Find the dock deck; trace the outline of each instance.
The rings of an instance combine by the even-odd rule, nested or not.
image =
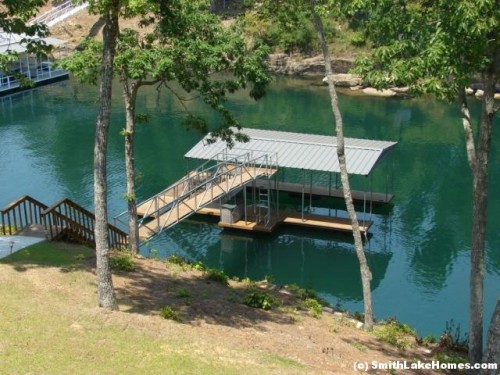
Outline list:
[[[271,233],[280,225],[291,225],[302,226],[332,230],[344,232],[352,232],[353,230],[350,219],[334,216],[330,216],[314,214],[302,214],[299,212],[288,211],[277,217],[273,215],[268,226],[258,222],[254,215],[248,215],[246,221],[242,219],[232,223],[219,222],[218,224],[221,228]],[[197,214],[211,216],[220,216],[220,209],[215,207],[207,207],[197,211]],[[361,233],[367,233],[374,222],[366,220],[359,220],[360,229]]]

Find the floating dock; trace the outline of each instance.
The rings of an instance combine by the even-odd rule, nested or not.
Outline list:
[[[139,235],[142,241],[148,240],[194,214],[216,216],[220,217],[219,227],[250,231],[271,232],[281,225],[295,225],[347,232],[354,231],[350,219],[343,217],[320,215],[307,212],[305,197],[321,196],[343,198],[343,191],[335,186],[317,186],[312,184],[312,173],[310,183],[305,182],[305,171],[330,172],[330,182],[332,174],[340,172],[336,150],[336,137],[254,129],[246,128],[239,130],[251,138],[247,143],[235,142],[235,147],[229,149],[224,141],[213,142],[208,136],[196,144],[184,157],[192,159],[205,160],[205,162],[172,185],[138,205]],[[345,138],[345,150],[349,174],[368,176],[386,152],[396,146],[395,142]],[[367,217],[366,209],[376,205],[390,204],[393,194],[358,191],[352,191],[354,201],[363,203],[365,211],[359,223],[361,232],[366,234],[373,223]],[[279,192],[300,194],[302,198],[302,207],[300,211],[284,211],[279,208]],[[302,184],[288,181],[278,181],[276,175],[280,168],[299,169],[304,175]],[[114,218],[122,223],[125,212]],[[238,201],[239,205],[226,203]]]

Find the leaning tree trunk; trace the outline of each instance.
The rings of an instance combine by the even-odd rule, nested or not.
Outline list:
[[[364,326],[367,330],[373,326],[373,316],[371,292],[371,283],[372,275],[367,262],[364,250],[359,224],[354,206],[350,187],[345,154],[343,127],[343,122],[338,103],[338,100],[333,79],[331,61],[327,44],[325,40],[322,21],[320,17],[314,10],[315,1],[311,0],[314,21],[319,37],[325,62],[325,68],[327,77],[332,109],[335,118],[336,126],[337,148],[337,153],[341,175],[341,179],[344,197],[347,208],[352,225],[357,257],[360,264],[360,269],[363,293],[364,309]]]
[[[114,57],[119,30],[118,19],[118,12],[121,0],[113,0],[105,17],[105,25],[103,31],[103,50],[101,70],[100,99],[99,113],[97,119],[94,152],[94,191],[95,223],[96,261],[98,306],[113,310],[117,307],[109,263],[109,249],[107,211],[107,172],[106,168],[107,156],[107,144],[110,120]]]
[[[127,191],[126,195],[128,211],[128,226],[129,230],[128,241],[128,247],[131,252],[135,253],[139,253],[139,236],[137,220],[136,190],[135,183],[135,166],[134,151],[135,115],[136,101],[139,84],[136,82],[129,83],[127,78],[123,77],[123,93],[126,111],[125,148],[125,162],[127,182]]]
[[[500,298],[497,302],[496,307],[491,320],[489,330],[485,353],[482,361],[483,363],[500,364]],[[483,370],[481,374],[484,375],[494,375],[498,374],[498,369],[492,369],[490,370]]]
[[[462,115],[466,138],[466,147],[473,178],[472,201],[472,235],[470,281],[470,315],[469,338],[469,348],[468,359],[469,363],[478,363],[482,362],[483,334],[484,255],[485,247],[488,194],[488,164],[491,140],[492,124],[494,113],[494,99],[495,81],[492,76],[484,75],[484,90],[483,103],[479,131],[479,138],[476,150],[473,135],[472,126],[463,94],[462,94]],[[468,373],[477,373],[477,371],[471,371]]]

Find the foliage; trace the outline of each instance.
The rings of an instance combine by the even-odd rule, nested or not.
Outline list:
[[[46,4],[48,0],[28,0],[24,1],[14,0],[3,0],[0,9],[0,28],[3,32],[8,33],[23,35],[21,41],[29,53],[45,56],[50,53],[52,47],[38,39],[48,36],[49,32],[48,27],[43,24],[37,24],[29,25],[28,21],[35,16],[39,8]],[[11,51],[4,54],[0,54],[0,71],[9,72],[12,62],[17,61],[18,53]]]
[[[446,322],[446,327],[444,331],[439,340],[439,347],[447,350],[451,350],[461,352],[467,352],[468,346],[468,334],[462,334],[460,324],[456,325],[452,318],[449,322]]]
[[[317,301],[320,305],[325,306],[330,306],[329,302],[319,296],[318,295],[313,289],[307,288],[302,288],[295,284],[291,284],[286,286],[289,291],[296,297],[301,300],[313,299]]]
[[[437,338],[433,335],[426,335],[422,340],[423,344],[426,345],[431,345],[437,343]]]
[[[272,309],[277,303],[273,297],[267,293],[253,289],[250,289],[245,296],[243,303],[248,306],[261,309],[268,310]]]
[[[111,269],[116,271],[131,272],[135,271],[135,264],[133,259],[133,255],[127,251],[123,251],[118,254],[111,257],[110,260],[110,265]]]
[[[162,318],[179,322],[182,320],[179,312],[169,306],[165,306],[161,308],[159,313]]]
[[[194,270],[203,271],[207,270],[207,266],[202,262],[201,261],[197,261],[192,264],[192,267]]]
[[[17,229],[15,225],[9,225],[11,226],[4,224],[6,225],[0,225],[0,236],[4,235],[4,232],[6,235],[10,233],[14,233],[18,230]]]
[[[167,260],[169,263],[178,265],[182,267],[188,265],[189,263],[190,262],[181,256],[174,254],[167,256]]]
[[[312,298],[308,298],[303,302],[303,306],[309,310],[310,315],[314,317],[314,318],[318,318],[321,316],[322,312],[322,306],[316,299]]]
[[[472,0],[428,2],[419,1],[411,2],[404,1],[400,3],[387,0],[380,0],[366,5],[370,15],[365,21],[365,35],[373,41],[375,48],[373,55],[369,58],[363,58],[358,61],[356,71],[362,74],[367,82],[380,89],[389,85],[409,86],[414,93],[431,93],[440,98],[454,99],[458,91],[470,83],[473,73],[483,71],[491,62],[500,46],[500,41],[495,37],[500,23],[499,9],[496,0],[488,0],[477,2]]]
[[[204,278],[208,280],[214,281],[226,286],[229,285],[229,277],[225,274],[223,270],[215,269],[207,269],[204,273]]]
[[[411,345],[411,339],[414,339],[415,335],[415,331],[411,327],[406,324],[398,322],[394,320],[389,320],[383,324],[377,325],[373,331],[376,337],[380,340],[396,347],[402,350],[408,349]]]

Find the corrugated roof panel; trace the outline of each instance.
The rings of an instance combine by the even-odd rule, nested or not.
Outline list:
[[[251,150],[255,151],[254,156],[260,153],[266,153],[274,157],[274,153],[278,155],[278,166],[283,167],[331,172],[340,172],[336,152],[336,137],[320,135],[285,132],[280,131],[245,128],[241,131],[250,137],[250,141],[246,143],[236,142],[235,147],[228,153],[242,155]],[[348,171],[353,174],[368,175],[378,160],[386,150],[395,146],[397,142],[367,140],[361,139],[345,138],[345,148]],[[210,145],[202,140],[195,145],[185,156],[189,158],[204,159],[210,159],[218,152],[226,149],[225,143],[220,140]]]

